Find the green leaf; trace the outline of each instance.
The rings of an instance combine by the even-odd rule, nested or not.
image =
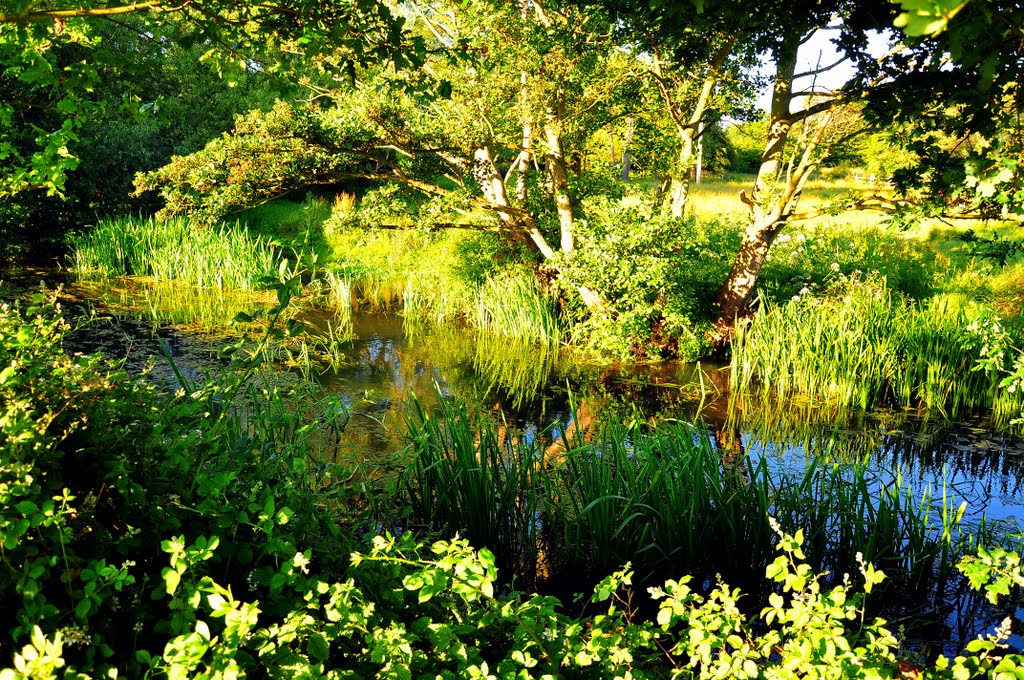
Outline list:
[[[324,636],[318,633],[314,633],[308,638],[306,648],[309,655],[318,662],[326,662],[330,653],[330,645]]]
[[[168,595],[173,595],[179,585],[181,576],[176,570],[169,568],[164,568],[162,575],[165,581],[166,591]]]

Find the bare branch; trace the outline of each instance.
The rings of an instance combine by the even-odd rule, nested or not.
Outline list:
[[[820,75],[829,71],[837,67],[850,59],[850,56],[844,56],[828,66],[820,67],[805,72],[794,74],[793,78],[796,79],[807,77]]]

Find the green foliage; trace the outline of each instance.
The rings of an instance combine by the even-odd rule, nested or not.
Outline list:
[[[327,404],[320,414],[255,377],[258,364],[239,359],[241,375],[167,396],[125,376],[99,358],[71,359],[59,349],[65,324],[40,297],[29,310],[0,306],[0,546],[0,598],[10,622],[0,645],[2,680],[66,677],[361,677],[526,678],[897,677],[903,669],[896,639],[882,620],[865,621],[866,598],[889,579],[858,555],[848,574],[860,574],[855,582],[819,572],[808,528],[780,534],[761,589],[769,595],[759,614],[746,614],[742,592],[721,582],[704,596],[684,577],[649,590],[658,611],[649,619],[632,589],[634,574],[629,566],[599,581],[584,610],[569,616],[556,598],[501,590],[495,554],[460,538],[423,543],[410,534],[378,536],[368,543],[341,529],[360,525],[358,505],[374,498],[367,478],[333,465],[330,430],[341,426],[339,404]],[[923,677],[964,678],[1014,671],[1020,656],[1003,653],[1008,623],[994,635],[971,642],[963,655],[919,670]],[[963,563],[965,574],[993,597],[1022,582],[1018,555],[993,549]],[[487,488],[510,475],[496,441],[482,462],[472,438],[454,445],[465,449],[463,477],[486,465],[465,487],[478,489],[481,499],[462,499],[482,508],[497,500]],[[518,485],[530,477],[505,484],[525,532],[539,527]],[[442,496],[440,486],[426,502],[446,502],[452,512],[467,512]],[[245,422],[226,405],[247,405]],[[285,306],[292,282],[278,289]]]
[[[632,197],[618,201],[596,198],[586,203],[588,221],[580,227],[577,250],[557,260],[567,282],[588,287],[598,293],[608,305],[607,313],[579,319],[573,330],[575,339],[599,351],[619,357],[654,358],[663,354],[693,359],[707,353],[705,333],[714,305],[714,283],[724,279],[729,267],[728,257],[739,235],[732,228],[716,223],[674,220],[665,216],[651,200]]]
[[[761,299],[780,304],[804,293],[804,288],[816,293],[845,277],[864,276],[884,279],[889,289],[918,300],[926,299],[936,291],[938,279],[949,266],[943,267],[932,248],[886,229],[846,222],[840,217],[815,226],[790,228],[776,238],[758,281],[757,291]]]
[[[780,396],[798,394],[814,401],[820,400],[866,408],[891,400],[904,406],[922,405],[929,409],[954,416],[989,407],[1004,415],[1011,414],[1020,404],[1019,390],[1014,389],[1017,357],[1007,349],[1008,338],[990,312],[976,304],[959,304],[953,299],[937,298],[926,304],[911,303],[894,296],[880,279],[843,278],[822,294],[809,293],[782,305],[766,304],[749,329],[739,328],[732,351],[733,389],[739,391],[770,391]],[[986,359],[999,363],[998,367],[985,363]]]
[[[98,357],[75,360],[63,354],[60,342],[65,325],[41,300],[23,313],[5,304],[0,311],[0,395],[4,404],[0,422],[0,495],[4,559],[0,574],[0,597],[11,623],[0,649],[28,641],[34,630],[63,635],[65,661],[101,674],[114,662],[134,674],[140,674],[138,652],[168,634],[195,623],[194,612],[150,599],[191,572],[177,561],[171,566],[180,576],[159,578],[163,559],[156,548],[167,535],[232,537],[203,564],[235,592],[269,588],[281,559],[291,560],[296,542],[317,547],[328,560],[339,550],[335,509],[345,501],[344,474],[335,465],[317,460],[320,426],[306,423],[281,391],[249,371],[223,383],[200,384],[193,392],[161,397],[144,382],[129,379]],[[252,417],[245,421],[222,405],[238,397],[249,404]],[[327,404],[324,423],[342,416],[336,404]]]
[[[84,122],[105,108],[122,104],[98,87],[103,77],[128,72],[136,78],[146,78],[146,71],[138,65],[153,66],[146,53],[160,54],[178,43],[187,47],[202,43],[207,49],[193,56],[211,63],[229,83],[236,82],[258,64],[263,72],[289,72],[299,62],[315,63],[318,72],[353,77],[356,66],[388,61],[400,67],[421,63],[424,57],[422,40],[408,36],[402,29],[405,22],[382,5],[336,5],[327,10],[318,3],[291,0],[271,9],[256,3],[210,0],[159,11],[144,3],[114,9],[103,3],[80,3],[67,8],[44,6],[21,0],[6,4],[0,18],[0,63],[6,76],[4,86],[18,97],[5,96],[0,111],[0,157],[8,160],[0,177],[0,196],[10,196],[25,190],[43,189],[52,195],[61,193],[67,173],[78,165],[74,147]],[[129,13],[135,32],[144,39],[132,50],[115,40],[106,40],[101,28],[104,15]],[[38,126],[40,114],[46,118],[46,125]]]
[[[119,276],[151,276],[159,280],[179,280],[196,286],[248,290],[254,288],[262,278],[277,271],[281,254],[279,248],[259,237],[252,238],[245,229],[230,226],[202,227],[182,218],[160,221],[153,219],[123,217],[103,221],[93,229],[70,237],[71,259],[77,273],[108,278]]]

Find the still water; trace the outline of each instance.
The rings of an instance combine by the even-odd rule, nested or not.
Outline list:
[[[596,363],[570,351],[556,351],[451,326],[409,325],[395,310],[351,315],[351,340],[338,345],[336,363],[309,376],[326,393],[339,398],[350,411],[347,454],[372,463],[384,463],[404,445],[406,403],[414,397],[429,411],[443,399],[460,398],[474,411],[496,419],[509,432],[547,446],[568,431],[592,432],[604,422],[684,422],[705,425],[719,446],[733,453],[743,450],[755,460],[766,459],[780,470],[801,471],[809,457],[865,462],[882,480],[899,475],[921,494],[929,489],[937,501],[967,502],[969,518],[1012,523],[1024,518],[1024,440],[991,426],[983,415],[970,422],[951,423],[939,415],[903,410],[879,410],[868,413],[814,405],[730,399],[728,369],[709,365],[670,363],[648,366],[621,366]],[[114,317],[115,322],[94,322],[80,336],[84,349],[101,349],[129,357],[129,367],[156,359],[158,377],[162,373],[154,336],[163,336],[185,374],[197,374],[215,368],[214,349],[225,340],[214,332],[239,310],[268,305],[270,300],[257,294],[233,297],[217,291],[198,300],[195,291],[183,298],[164,287],[127,280],[112,282],[80,282],[67,286],[68,298],[100,306],[100,318]],[[324,311],[303,311],[298,316],[316,334],[340,322]],[[191,313],[193,320],[187,327],[181,324]]]
[[[825,406],[729,399],[728,370],[709,365],[668,363],[655,366],[621,366],[596,363],[569,351],[548,350],[451,326],[409,325],[397,312],[355,313],[351,319],[351,339],[337,346],[334,364],[297,379],[309,380],[344,404],[351,414],[346,430],[347,444],[340,454],[385,469],[404,445],[406,404],[415,397],[426,411],[436,409],[442,400],[456,398],[467,403],[470,411],[496,420],[507,434],[548,446],[568,431],[594,432],[606,422],[648,423],[671,422],[697,423],[725,453],[742,452],[783,472],[799,473],[811,458],[865,462],[883,485],[899,476],[917,494],[928,493],[936,504],[967,505],[967,520],[997,522],[1011,533],[1024,515],[1024,444],[1019,438],[990,426],[983,415],[970,422],[950,423],[939,416],[904,410],[842,411]],[[66,298],[78,306],[96,305],[97,318],[74,337],[74,350],[100,350],[127,359],[130,370],[149,363],[156,379],[170,379],[166,364],[157,351],[157,338],[163,339],[181,370],[193,377],[218,369],[215,349],[226,340],[214,331],[238,311],[271,304],[260,297],[233,298],[220,293],[198,303],[186,301],[155,286],[124,281],[68,284]],[[298,315],[310,328],[322,332],[341,321],[323,311],[306,311]],[[203,308],[201,316],[185,326],[189,304]]]

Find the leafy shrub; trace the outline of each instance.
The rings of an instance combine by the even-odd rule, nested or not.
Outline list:
[[[916,299],[924,299],[935,291],[936,254],[923,245],[884,229],[839,223],[826,224],[819,228],[789,229],[777,238],[771,250],[758,284],[758,292],[762,298],[780,303],[800,294],[803,289],[815,290],[825,287],[841,276],[858,275],[884,277],[890,289]]]
[[[266,592],[281,560],[292,560],[297,543],[316,547],[329,566],[346,552],[338,527],[338,516],[328,510],[344,501],[341,471],[333,464],[310,465],[321,426],[307,423],[272,385],[256,382],[209,384],[190,394],[161,396],[144,382],[132,380],[98,357],[74,359],[63,354],[60,341],[67,324],[41,299],[24,312],[6,304],[0,311],[0,504],[0,519],[4,556],[0,572],[0,602],[11,623],[0,645],[3,654],[29,640],[37,627],[46,636],[63,635],[67,663],[99,672],[113,661],[137,676],[140,669],[134,656],[192,616],[175,608],[173,614],[150,598],[165,562],[158,546],[168,536],[223,536],[221,548],[206,561],[210,573],[235,592]],[[254,415],[247,424],[224,403],[243,391]],[[338,418],[337,405],[328,405],[324,418]]]
[[[610,307],[605,315],[582,315],[574,331],[576,340],[605,353],[620,357],[655,358],[660,354],[677,354],[684,358],[695,358],[707,353],[705,337],[714,306],[717,283],[724,280],[730,264],[729,257],[738,242],[738,230],[716,223],[674,220],[664,215],[652,200],[632,198],[620,202],[598,199],[586,202],[587,222],[580,226],[577,249],[558,262],[567,282],[588,287],[600,294]]]

